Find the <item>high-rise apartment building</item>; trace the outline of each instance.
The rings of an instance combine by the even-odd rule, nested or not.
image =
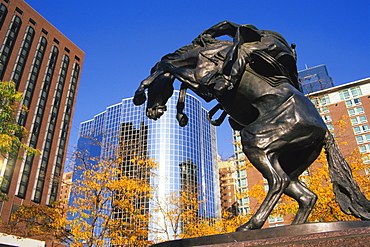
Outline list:
[[[232,213],[236,215],[239,207],[237,191],[238,186],[237,185],[238,180],[237,179],[237,169],[234,157],[232,157],[224,161],[219,160],[218,164],[219,174],[220,185],[221,207],[222,211],[227,211]]]
[[[327,126],[330,131],[336,135],[342,130],[334,125],[341,119],[348,123],[344,133],[340,133],[347,145],[342,145],[341,150],[344,156],[348,156],[357,148],[363,153],[370,153],[370,126],[369,122],[370,118],[370,78],[363,79],[309,94],[307,96],[315,105]]]
[[[71,193],[72,183],[73,171],[68,171],[70,172],[64,172],[62,178],[62,182],[60,186],[59,200],[57,200],[61,202],[61,207],[66,208],[68,207],[68,203],[70,198]]]
[[[155,194],[153,198],[164,198],[168,195],[182,191],[198,194],[199,200],[203,202],[199,207],[199,215],[205,217],[217,217],[220,212],[220,202],[217,163],[216,136],[215,129],[206,118],[207,111],[202,106],[201,102],[193,96],[187,94],[185,102],[185,111],[190,119],[186,127],[180,127],[176,120],[176,107],[178,94],[176,90],[167,103],[167,110],[161,118],[156,121],[148,119],[145,114],[145,106],[135,106],[132,102],[132,98],[122,100],[120,103],[107,107],[105,111],[97,115],[91,120],[81,123],[80,127],[78,148],[88,149],[95,155],[110,155],[102,150],[90,148],[88,142],[84,142],[85,138],[91,136],[98,138],[103,145],[116,146],[124,158],[122,165],[122,170],[135,176],[135,165],[130,161],[135,154],[139,154],[158,163],[158,167],[153,171],[156,176],[140,178],[149,180],[155,188]],[[167,237],[161,237],[161,233],[151,231],[151,229],[160,228],[159,225],[164,224],[166,220],[159,210],[154,210],[158,205],[151,200],[143,199],[137,206],[144,206],[152,213],[149,228],[150,234],[149,239],[167,239]]]
[[[18,91],[23,93],[23,98],[22,104],[28,108],[27,112],[18,113],[17,118],[18,123],[26,128],[31,136],[23,140],[28,145],[41,151],[41,155],[27,156],[20,152],[18,156],[23,156],[23,159],[12,159],[4,160],[1,165],[0,175],[3,179],[0,188],[2,192],[8,195],[9,200],[0,203],[1,217],[4,222],[8,221],[11,214],[18,206],[32,203],[51,204],[58,199],[71,122],[84,56],[84,52],[73,43],[26,3],[21,0],[0,0],[0,81],[14,81]]]
[[[369,155],[364,157],[364,170],[368,170],[370,162],[370,95],[370,77],[364,79],[314,92],[306,95],[315,105],[327,126],[334,136],[339,136],[348,144],[340,146],[341,151],[346,158],[357,148],[361,153]],[[249,167],[242,169],[247,161],[240,144],[240,135],[238,131],[234,131],[234,141],[239,144],[234,146],[236,163],[238,169],[238,189],[239,193],[249,190],[257,183],[264,185],[268,189],[267,183],[256,169]],[[240,211],[245,213],[249,210],[258,208],[257,202],[254,198],[244,197],[239,200],[240,207]],[[269,227],[278,226],[284,224],[285,219],[277,217],[278,218],[270,218],[264,227]],[[334,124],[341,120],[347,123],[347,126],[340,128]]]

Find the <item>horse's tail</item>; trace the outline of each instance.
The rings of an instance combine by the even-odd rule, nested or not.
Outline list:
[[[327,131],[324,142],[324,146],[326,153],[329,166],[329,170],[331,181],[333,182],[333,186],[334,192],[336,196],[336,200],[340,207],[342,211],[346,213],[354,216],[363,220],[370,220],[370,201],[362,194],[358,185],[354,179],[352,175],[351,169],[340,151],[338,146],[335,141],[331,133]]]

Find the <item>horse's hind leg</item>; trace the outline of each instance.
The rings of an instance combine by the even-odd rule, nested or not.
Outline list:
[[[303,184],[298,180],[298,176],[312,164],[320,154],[323,145],[316,141],[315,144],[310,147],[306,147],[305,151],[308,152],[307,157],[301,165],[297,167],[298,168],[289,175],[292,180],[291,182],[284,192],[287,195],[291,197],[297,201],[299,205],[298,211],[292,223],[293,224],[301,224],[305,223],[317,200],[317,195],[309,189]],[[296,161],[297,162],[295,158],[290,158]]]
[[[292,223],[293,224],[301,224],[305,223],[316,202],[317,198],[317,195],[311,191],[301,183],[298,179],[295,179],[291,181],[289,185],[284,192],[287,195],[291,197],[297,201],[299,205],[299,208],[297,213]]]
[[[266,197],[259,208],[254,216],[245,224],[239,227],[236,231],[244,231],[253,229],[257,229],[261,228],[269,216],[274,207],[278,201],[282,194],[286,189],[290,183],[290,179],[288,176],[281,168],[276,154],[272,154],[268,155],[263,150],[256,148],[250,148],[244,150],[248,158],[251,162],[263,175],[267,179],[269,187],[269,190]]]

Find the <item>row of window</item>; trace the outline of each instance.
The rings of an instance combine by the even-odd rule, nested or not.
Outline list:
[[[31,134],[31,139],[29,145],[34,148],[36,147],[40,132],[40,128],[46,106],[47,98],[48,100],[49,91],[56,63],[57,58],[59,51],[56,46],[52,46],[49,58],[47,65],[42,87],[39,97],[37,105],[37,111],[34,117],[33,122],[33,126]],[[33,158],[27,157],[24,166],[24,170],[22,174],[17,196],[21,198],[25,198],[26,190],[27,190],[30,173],[33,161]],[[45,155],[44,158],[44,162],[47,162]],[[43,152],[48,152],[48,150],[43,150]],[[42,172],[40,176],[43,176]]]
[[[41,201],[42,191],[44,187],[46,170],[49,162],[50,154],[51,143],[53,139],[54,134],[56,125],[56,120],[58,116],[64,85],[66,77],[67,70],[69,63],[69,57],[66,55],[64,55],[62,60],[55,90],[51,109],[47,128],[47,134],[44,143],[42,156],[40,165],[38,171],[38,177],[35,189],[34,201],[38,203]]]
[[[357,107],[349,109],[348,110],[348,115],[350,116],[354,116],[362,114],[365,112],[363,107],[361,106],[362,107]],[[359,123],[366,122],[366,116],[359,116],[361,117],[351,118],[351,121],[353,125],[354,125]],[[328,122],[332,121],[331,116],[329,115],[322,115],[323,120],[327,123]]]
[[[3,77],[11,54],[18,34],[22,21],[20,17],[16,15],[14,15],[10,24],[9,28],[7,32],[0,51],[0,80],[3,80]]]
[[[29,108],[36,83],[37,77],[39,73],[39,63],[41,63],[45,48],[46,44],[46,40],[44,37],[40,37],[40,41],[37,47],[36,53],[32,64],[24,95],[23,105]],[[8,162],[7,167],[3,176],[5,178],[2,183],[1,188],[3,192],[8,192],[15,165],[15,162]],[[18,125],[24,126],[26,121],[27,115],[27,111],[22,111],[18,117]],[[33,158],[27,156],[28,162],[32,162]],[[35,143],[32,138],[32,143],[35,148]]]
[[[15,64],[11,77],[11,80],[15,82],[16,86],[16,88],[18,88],[21,76],[22,76],[25,64],[28,57],[31,46],[34,36],[35,32],[33,28],[29,26],[27,26],[25,34],[21,44]]]
[[[362,96],[362,92],[360,87],[353,87],[355,88],[347,89],[343,90],[339,92],[339,96],[341,101],[345,101],[346,99],[346,103],[347,107],[350,107],[361,104],[360,100],[355,98]],[[311,99],[312,103],[319,109],[320,112],[320,107],[328,105],[331,103],[329,95],[325,95],[321,97],[315,97]],[[325,108],[321,109],[325,111]]]

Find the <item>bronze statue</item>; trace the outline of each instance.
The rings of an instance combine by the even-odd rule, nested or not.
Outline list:
[[[187,118],[183,111],[185,90],[189,88],[208,102],[215,99],[219,102],[216,108],[210,111],[210,117],[219,109],[225,110],[220,119],[212,123],[219,124],[228,114],[230,124],[233,129],[240,130],[243,150],[250,161],[268,181],[269,189],[267,196],[254,216],[237,230],[241,231],[261,228],[283,193],[295,199],[299,204],[299,209],[292,224],[300,224],[305,222],[316,202],[317,196],[298,180],[298,176],[312,164],[320,153],[321,149],[325,148],[337,201],[344,212],[355,216],[363,220],[370,220],[370,203],[360,191],[352,176],[350,168],[342,156],[331,134],[311,101],[303,95],[299,88],[297,76],[295,45],[290,46],[281,35],[273,31],[259,30],[251,25],[238,25],[228,21],[224,21],[206,30],[189,45],[163,57],[153,68],[150,76],[142,82],[135,94],[134,103],[140,105],[146,101],[145,90],[148,89],[147,117],[157,120],[166,110],[165,105],[173,90],[173,83],[175,78],[182,82],[178,104],[178,118],[180,126],[186,126]],[[226,34],[234,38],[233,42],[214,39]]]

